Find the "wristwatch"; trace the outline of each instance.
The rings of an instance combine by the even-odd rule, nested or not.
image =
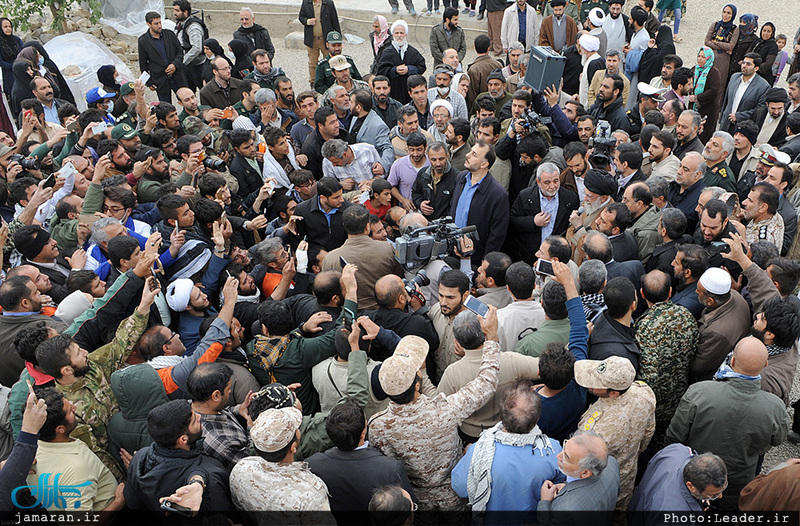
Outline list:
[[[201,485],[204,491],[206,488],[206,484],[202,477],[197,476],[197,478],[193,478],[193,479],[189,481],[189,485],[192,484],[196,483]]]

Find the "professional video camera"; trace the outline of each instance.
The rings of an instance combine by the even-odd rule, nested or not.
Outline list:
[[[589,147],[593,150],[589,160],[593,166],[600,167],[604,167],[609,166],[612,156],[612,152],[616,145],[616,139],[611,136],[611,127],[609,122],[601,119],[596,126],[595,135],[589,141]]]
[[[397,238],[395,242],[395,258],[409,271],[423,267],[432,259],[442,258],[449,254],[453,248],[458,246],[460,238],[465,234],[472,233],[477,237],[476,228],[473,224],[462,229],[456,226],[452,217],[448,216],[433,221],[426,227],[416,229]]]

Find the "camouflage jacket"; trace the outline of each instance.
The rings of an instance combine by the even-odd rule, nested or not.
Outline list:
[[[119,481],[124,478],[124,473],[108,451],[108,438],[106,427],[112,416],[120,410],[110,384],[111,374],[121,368],[147,326],[149,315],[142,316],[136,311],[120,324],[113,341],[89,354],[89,372],[70,386],[58,385],[58,390],[70,401],[76,405],[76,414],[77,426],[71,434],[73,438],[81,439],[104,463]]]
[[[483,405],[496,391],[499,373],[499,343],[488,340],[484,346],[483,358],[478,376],[452,395],[439,394],[432,397],[421,394],[415,401],[402,405],[391,402],[387,409],[373,416],[369,423],[369,440],[371,445],[385,454],[400,461],[406,469],[413,487],[423,509],[452,510],[462,509],[465,503],[452,489],[450,483],[450,473],[462,456],[463,450],[458,431],[458,425]]]
[[[660,449],[667,445],[665,438],[666,431],[683,394],[688,387],[689,376],[688,371],[690,363],[696,349],[699,333],[697,322],[691,313],[684,307],[668,301],[655,304],[636,321],[636,339],[641,351],[638,379],[648,384],[655,394],[657,403],[655,412],[656,430],[651,450]]]
[[[752,219],[746,226],[746,238],[748,245],[757,241],[764,240],[771,242],[776,246],[779,252],[782,251],[785,225],[782,216],[776,212],[771,218],[756,222]]]
[[[600,398],[581,416],[577,431],[593,431],[602,437],[608,445],[608,454],[618,459],[620,469],[620,489],[616,509],[624,512],[632,496],[637,469],[639,455],[648,446],[655,429],[655,412],[656,398],[651,388],[643,382],[637,381],[623,394],[617,398]]]

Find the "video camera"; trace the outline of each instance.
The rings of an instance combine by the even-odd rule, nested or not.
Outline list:
[[[539,124],[546,125],[553,123],[551,117],[542,116],[530,109],[527,109],[522,117],[520,117],[526,121],[522,125],[528,134],[533,130],[535,131]]]
[[[589,160],[593,166],[601,167],[610,165],[612,156],[612,152],[616,146],[616,139],[611,136],[611,126],[609,122],[605,120],[600,120],[597,124],[594,136],[590,138],[588,147],[592,149],[592,153]]]
[[[426,227],[416,229],[397,238],[395,242],[395,258],[409,271],[422,267],[432,259],[439,259],[448,255],[454,247],[458,246],[460,238],[467,233],[476,233],[476,227],[472,225],[462,228],[456,226],[452,217],[448,216],[433,221]]]

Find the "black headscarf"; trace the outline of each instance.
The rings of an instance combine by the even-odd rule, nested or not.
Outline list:
[[[252,62],[247,53],[248,47],[246,41],[235,39],[229,42],[228,45],[236,59],[233,67],[232,76],[241,79],[253,70],[253,66]]]
[[[11,35],[6,35],[0,30],[0,53],[5,62],[13,62],[20,51],[22,46],[21,41],[17,36],[12,33]],[[7,21],[11,22],[7,17],[0,17],[0,25],[3,21]],[[12,25],[12,31],[13,29],[13,23]]]
[[[103,85],[106,90],[112,91],[115,93],[119,93],[121,88],[120,84],[116,81],[114,76],[116,72],[116,69],[114,65],[103,65],[98,69],[97,74],[98,81]]]

